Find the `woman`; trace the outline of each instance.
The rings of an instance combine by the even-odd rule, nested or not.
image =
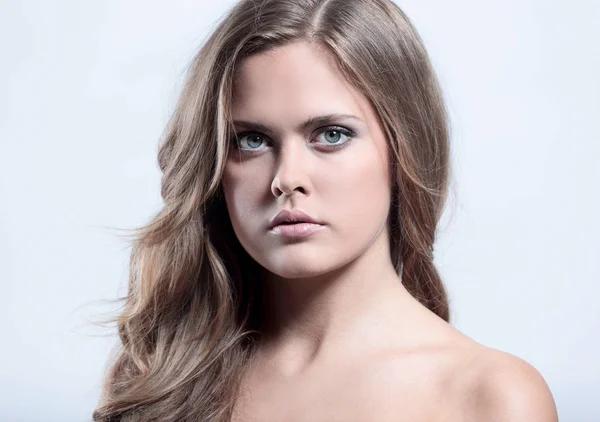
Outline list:
[[[421,39],[400,9],[388,0],[243,0],[231,9],[197,55],[159,151],[164,208],[139,234],[133,245],[129,289],[118,325],[123,347],[105,379],[102,401],[94,413],[94,421],[557,421],[553,399],[540,373],[518,357],[480,345],[451,326],[447,294],[433,262],[433,246],[448,187],[449,155],[447,117],[442,95]]]

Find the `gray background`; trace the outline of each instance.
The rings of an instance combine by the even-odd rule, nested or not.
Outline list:
[[[3,333],[0,351],[0,421],[90,421],[107,359],[116,341],[113,331],[89,325],[100,313],[115,309],[97,302],[126,293],[128,251],[126,243],[105,227],[133,227],[145,223],[161,206],[156,155],[158,140],[179,91],[185,68],[206,35],[232,2],[186,1],[133,1],[20,0],[0,2],[0,319]],[[453,157],[456,185],[441,226],[435,257],[450,293],[455,326],[477,341],[516,355],[533,364],[545,377],[555,397],[561,421],[600,421],[599,386],[600,271],[598,267],[600,228],[599,174],[600,50],[600,2],[580,0],[566,2],[534,0],[407,0],[400,3],[424,38],[446,94],[453,125]]]

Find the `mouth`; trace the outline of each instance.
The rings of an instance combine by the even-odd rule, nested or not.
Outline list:
[[[317,223],[309,222],[304,222],[300,221],[298,222],[288,222],[279,224],[271,228],[270,233],[279,236],[286,238],[301,238],[306,237],[316,232],[325,228],[325,225]]]
[[[307,224],[318,225],[323,225],[324,223],[320,221],[306,213],[300,210],[283,210],[277,214],[271,221],[269,228],[273,229],[278,226],[290,226]]]

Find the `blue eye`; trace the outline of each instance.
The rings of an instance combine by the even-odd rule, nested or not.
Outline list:
[[[327,149],[333,150],[345,147],[352,138],[356,136],[354,132],[346,128],[338,126],[328,126],[320,129],[317,136],[318,139],[323,135],[324,142],[317,142],[317,144],[322,145]],[[238,149],[244,152],[251,152],[260,150],[261,144],[269,138],[258,132],[242,132],[240,133],[236,133],[231,139],[232,144]],[[346,138],[343,142],[339,142],[345,138]],[[247,148],[244,144],[244,143],[248,144]]]
[[[325,142],[328,148],[338,149],[345,145],[351,139],[355,136],[355,133],[345,128],[337,126],[330,126],[323,129],[318,135],[324,135]],[[347,139],[343,142],[338,142],[339,140],[345,138]]]
[[[251,149],[256,149],[261,145],[255,145],[261,142],[262,136],[261,134],[253,132],[245,132],[240,134],[233,137],[232,142],[237,145],[239,149],[245,150]],[[242,141],[246,138],[248,138],[248,142],[249,148],[244,148]],[[237,139],[237,144],[236,142]]]

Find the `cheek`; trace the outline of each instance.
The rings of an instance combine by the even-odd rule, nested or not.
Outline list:
[[[241,220],[248,221],[252,218],[257,216],[257,210],[259,210],[261,198],[265,195],[264,186],[266,182],[262,180],[263,174],[257,169],[253,169],[246,165],[241,165],[238,163],[228,163],[225,168],[222,181],[223,190],[230,217],[234,226],[238,225],[237,222]]]
[[[379,155],[372,152],[358,155],[355,159],[349,160],[338,166],[328,175],[329,185],[324,201],[336,209],[332,216],[334,220],[338,216],[344,218],[344,224],[353,228],[368,227],[373,224],[379,224],[379,220],[386,217],[390,199],[390,190],[387,170]]]

